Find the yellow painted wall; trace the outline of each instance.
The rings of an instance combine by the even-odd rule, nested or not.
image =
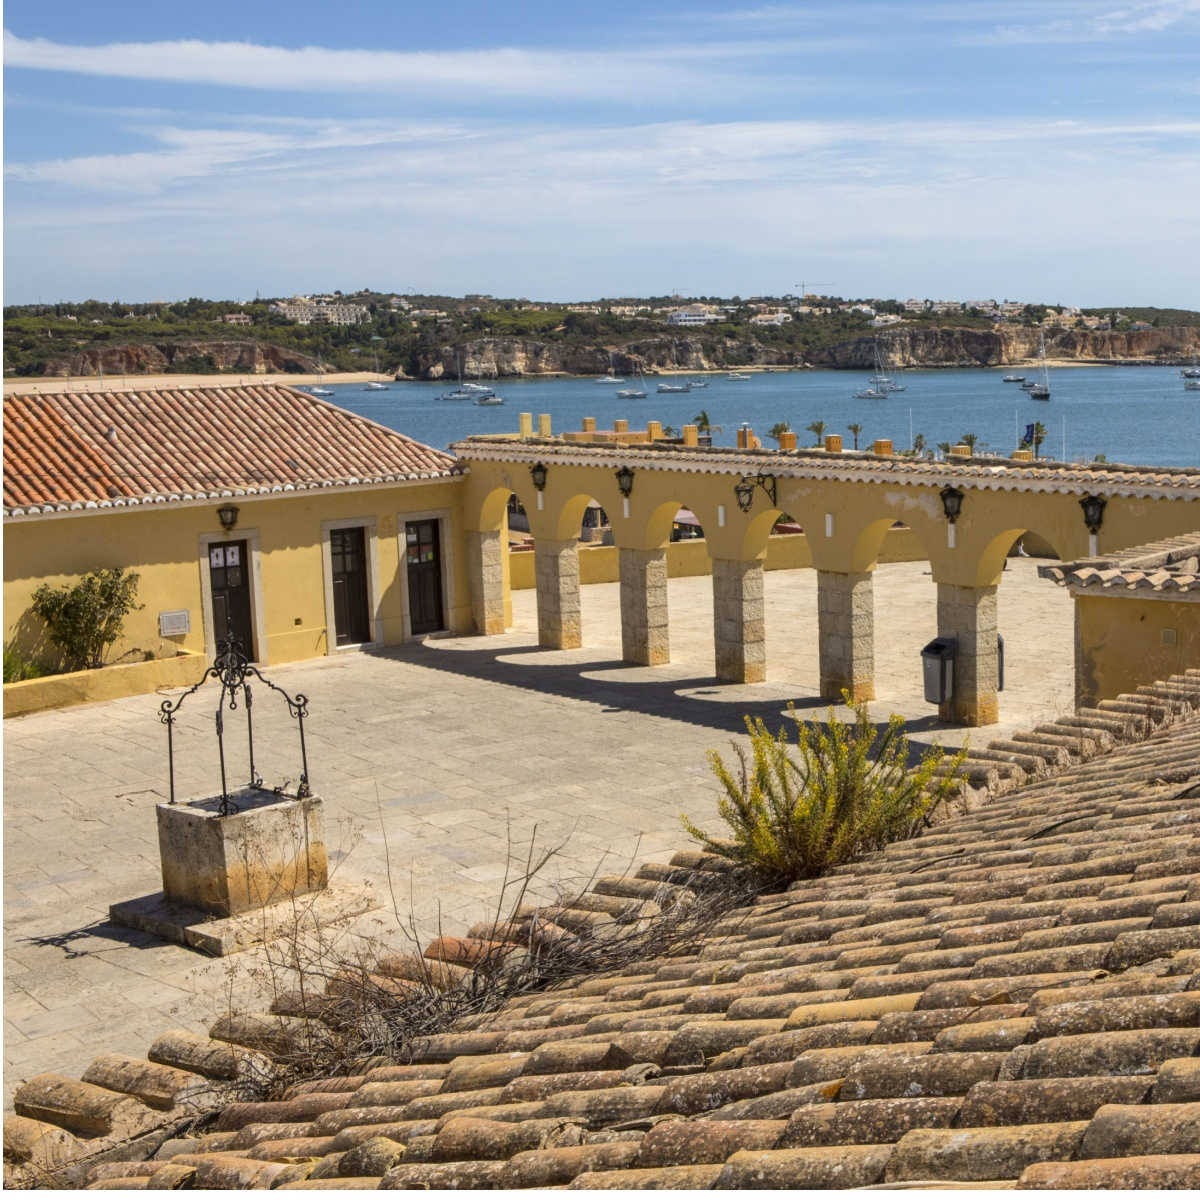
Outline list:
[[[765,570],[785,570],[813,567],[811,552],[806,534],[778,534],[768,540]],[[703,539],[690,539],[669,544],[667,548],[668,577],[674,578],[712,574],[707,542]],[[580,579],[583,584],[613,582],[619,580],[619,552],[616,546],[580,546]],[[878,559],[882,562],[922,561],[926,558],[920,543],[909,529],[891,529],[888,533]],[[535,587],[533,551],[517,551],[507,555],[513,591]],[[511,624],[511,613],[506,618]]]
[[[113,649],[109,662],[171,657],[181,651],[205,654],[201,579],[208,566],[200,545],[201,534],[232,540],[257,533],[266,652],[259,646],[259,661],[279,663],[326,654],[333,615],[326,613],[321,522],[360,519],[376,522],[379,593],[376,604],[385,645],[403,641],[402,550],[397,537],[406,515],[444,509],[450,521],[442,551],[453,572],[444,596],[448,629],[466,633],[472,626],[465,544],[462,535],[462,483],[459,479],[407,486],[265,498],[238,497],[238,527],[224,535],[216,515],[217,502],[196,507],[139,509],[92,515],[4,522],[4,637],[29,657],[54,658],[54,647],[38,647],[43,627],[28,611],[33,592],[40,583],[69,584],[91,569],[124,565],[140,574],[138,599],[145,607],[127,617],[124,637]],[[166,640],[158,634],[158,612],[181,609],[190,611],[191,634]]]
[[[1200,666],[1200,602],[1161,600],[1131,596],[1078,596],[1076,600],[1076,703],[1090,706],[1102,699],[1112,699],[1123,692],[1134,692],[1137,687]],[[1174,645],[1163,641],[1163,631],[1174,631]]]

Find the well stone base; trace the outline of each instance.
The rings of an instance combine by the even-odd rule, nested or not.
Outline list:
[[[214,957],[225,956],[318,927],[328,927],[354,918],[380,906],[370,883],[331,889],[309,895],[295,902],[278,903],[233,917],[217,918],[197,907],[172,901],[161,892],[114,904],[109,909],[110,920],[123,927],[136,929]]]
[[[245,788],[229,796],[237,811],[224,817],[219,814],[219,796],[156,806],[164,894],[168,900],[224,918],[325,889],[329,880],[323,833],[322,806],[320,797],[295,798],[259,789]]]

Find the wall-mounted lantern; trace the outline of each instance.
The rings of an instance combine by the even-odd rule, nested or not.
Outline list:
[[[734,489],[739,509],[744,512],[749,512],[753,505],[755,488],[761,488],[769,499],[772,506],[776,506],[777,498],[776,479],[774,475],[761,473],[754,477],[744,476],[739,483],[734,485]]]
[[[536,490],[540,492],[544,490],[547,481],[548,471],[547,467],[540,461],[530,467],[530,472],[532,483]]]
[[[1081,499],[1080,503],[1083,513],[1085,524],[1090,534],[1097,535],[1102,526],[1107,500],[1103,497],[1090,494]]]
[[[618,469],[615,474],[618,490],[623,497],[629,498],[631,494],[634,480],[634,471],[626,465]]]
[[[224,504],[218,508],[217,513],[220,523],[224,531],[229,532],[236,526],[239,514],[239,507],[233,504]]]
[[[946,486],[939,492],[945,516],[947,520],[951,525],[955,524],[961,512],[964,495],[962,491],[952,486]]]

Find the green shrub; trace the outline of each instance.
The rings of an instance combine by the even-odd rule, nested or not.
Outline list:
[[[958,771],[965,756],[965,749],[950,760],[951,771],[935,775],[945,756],[940,746],[929,749],[912,770],[908,764],[908,740],[903,731],[903,718],[893,713],[886,727],[878,731],[869,719],[866,703],[854,704],[854,724],[840,722],[831,707],[827,726],[798,723],[796,754],[791,753],[786,728],[773,737],[761,719],[746,718],[751,752],[734,742],[741,769],[736,776],[715,750],[708,753],[710,765],[725,791],[717,809],[732,833],[732,840],[714,839],[684,816],[684,828],[709,851],[755,870],[767,881],[781,883],[815,876],[858,855],[914,833],[927,812],[956,788]]]
[[[63,651],[65,671],[100,668],[109,649],[121,635],[125,616],[143,606],[135,603],[139,575],[122,568],[107,568],[85,574],[74,587],[41,585],[33,594],[32,611],[46,624],[49,640]]]
[[[45,670],[38,664],[24,658],[20,651],[11,646],[5,646],[3,650],[3,682],[7,683],[38,678],[46,674]]]

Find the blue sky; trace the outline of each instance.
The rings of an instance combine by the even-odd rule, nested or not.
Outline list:
[[[5,6],[5,302],[97,298],[251,297],[338,288],[513,295],[550,299],[649,294],[783,294],[801,282],[843,296],[1015,298],[1093,305],[1113,303],[1200,307],[1200,0],[1035,0],[718,4],[703,0],[628,3],[340,2],[103,5],[10,0]]]

